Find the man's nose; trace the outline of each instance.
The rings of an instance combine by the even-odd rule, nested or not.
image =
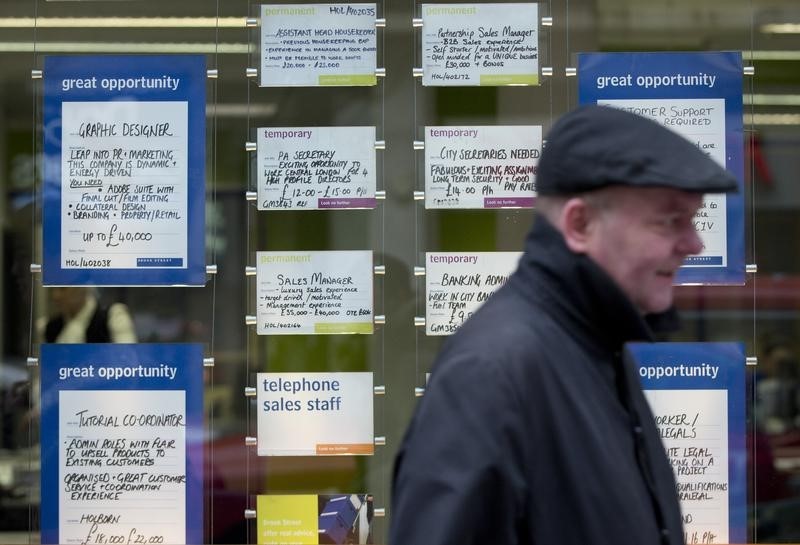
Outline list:
[[[683,237],[681,239],[679,247],[680,252],[686,255],[692,255],[700,253],[704,247],[702,240],[693,223],[688,225]]]

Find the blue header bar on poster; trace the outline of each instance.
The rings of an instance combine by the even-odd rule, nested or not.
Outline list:
[[[205,57],[197,55],[53,56],[45,57],[44,82],[44,234],[43,285],[202,285],[206,283],[204,233],[205,175]]]
[[[738,193],[725,195],[708,195],[694,222],[706,246],[701,254],[687,258],[677,275],[676,284],[743,284],[745,279],[744,235],[744,170],[743,107],[742,103],[743,73],[741,52],[708,52],[680,53],[664,52],[660,53],[584,53],[578,55],[579,101],[582,105],[597,103],[625,109],[656,120],[688,138],[735,175],[740,184]]]

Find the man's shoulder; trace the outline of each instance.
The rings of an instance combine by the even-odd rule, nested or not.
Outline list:
[[[446,342],[434,366],[434,373],[465,373],[469,367],[476,367],[476,374],[489,374],[500,373],[513,376],[537,366],[546,365],[553,351],[553,342],[564,334],[557,322],[543,305],[527,300],[512,292],[504,290],[497,293],[454,333]]]

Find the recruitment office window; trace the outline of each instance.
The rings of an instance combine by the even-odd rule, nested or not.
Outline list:
[[[386,542],[392,460],[440,344],[493,286],[459,292],[466,302],[442,316],[427,285],[446,274],[472,274],[469,263],[455,263],[447,256],[470,254],[497,286],[512,267],[533,215],[524,184],[528,155],[517,153],[518,181],[509,207],[485,205],[498,195],[481,193],[478,206],[449,170],[459,161],[428,165],[431,150],[457,138],[453,129],[476,135],[496,148],[540,150],[552,121],[579,102],[580,52],[741,52],[743,76],[742,211],[743,284],[681,286],[677,291],[684,326],[667,340],[694,343],[741,342],[746,368],[739,402],[743,404],[746,456],[729,465],[745,483],[746,541],[770,543],[800,540],[800,377],[799,344],[800,258],[792,235],[800,230],[800,194],[795,188],[800,107],[800,12],[792,1],[658,2],[571,0],[512,4],[518,19],[535,20],[538,81],[487,80],[488,85],[438,86],[426,66],[423,33],[440,23],[436,12],[423,13],[422,2],[385,0],[364,11],[351,34],[375,37],[374,68],[335,85],[271,83],[269,78],[291,77],[292,67],[266,69],[261,53],[262,5],[252,0],[219,1],[7,0],[0,7],[0,169],[3,236],[1,347],[0,540],[10,543],[38,542],[69,526],[51,506],[69,507],[68,500],[48,498],[53,459],[40,454],[75,438],[77,449],[103,451],[103,439],[120,439],[112,424],[104,434],[61,438],[53,407],[96,410],[111,422],[118,405],[147,415],[133,376],[120,376],[114,387],[51,374],[53,369],[83,368],[119,357],[117,352],[41,348],[49,317],[89,297],[118,318],[113,328],[120,339],[136,338],[133,361],[170,353],[156,388],[174,370],[190,421],[181,456],[185,477],[200,477],[201,489],[168,482],[164,489],[199,491],[191,501],[168,504],[192,512],[191,524],[134,537],[157,540],[177,531],[189,541],[240,543],[272,539],[262,530],[281,512],[306,522],[346,501],[350,507],[345,535],[356,542]],[[98,55],[147,55],[158,69],[155,80],[175,69],[163,55],[198,55],[203,67],[188,74],[187,112],[202,105],[201,124],[182,123],[177,108],[139,105],[134,118],[180,127],[183,146],[168,147],[187,170],[175,180],[201,180],[200,197],[185,214],[202,212],[205,224],[188,238],[201,256],[202,279],[196,287],[136,286],[142,282],[79,280],[90,289],[67,291],[46,285],[48,270],[30,270],[45,257],[49,236],[47,175],[69,147],[93,154],[118,149],[157,170],[165,149],[154,134],[137,143],[74,145],[74,135],[59,141],[61,157],[48,156],[53,118],[44,98],[49,72],[114,74],[117,69],[139,70],[148,60],[104,62]],[[347,325],[322,325],[320,330],[286,335],[263,315],[270,294],[263,285],[268,277],[307,278],[316,273],[363,296]],[[359,176],[358,194],[315,195],[329,205],[271,209],[270,178],[302,190],[296,200],[309,201],[304,166],[286,164],[269,178],[269,157],[288,155],[286,162],[319,161],[334,190],[336,176]],[[80,115],[108,121],[116,107],[102,88],[82,100],[96,103],[83,109],[62,96],[59,125],[80,124]],[[318,412],[307,420],[269,419],[263,403],[315,402]],[[101,452],[97,458],[158,459],[158,450],[176,453],[145,434],[130,453]],[[272,22],[301,16],[311,2],[273,2]],[[347,418],[323,422],[356,438],[314,437],[314,423],[337,413]],[[133,529],[123,521],[104,521],[106,536]],[[171,395],[156,391],[150,407],[173,407]],[[307,25],[336,33],[337,24],[321,16]],[[287,283],[283,310],[304,311],[289,299],[295,286]],[[309,436],[318,451],[288,440]],[[489,5],[485,21],[506,19]],[[88,494],[97,488],[86,482],[72,490]],[[62,64],[46,65],[52,56],[69,56]],[[445,179],[463,192],[435,185]],[[74,474],[115,473],[82,468]],[[157,488],[142,497],[158,502]],[[333,528],[314,528],[333,539]],[[339,448],[353,455],[326,456]],[[308,132],[313,146],[297,140]],[[343,58],[307,62],[345,63]],[[65,483],[56,467],[53,482]],[[91,529],[72,524],[83,536]]]

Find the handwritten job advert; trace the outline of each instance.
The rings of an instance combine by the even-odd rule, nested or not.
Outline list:
[[[422,83],[426,86],[460,86],[539,85],[538,8],[536,3],[499,4],[422,4],[423,25],[422,38],[423,72]]]
[[[154,545],[202,542],[202,349],[200,345],[50,344],[43,346],[42,356],[48,367],[42,374],[42,542],[79,545],[127,544]]]
[[[258,128],[258,210],[356,208],[374,208],[376,181],[375,127],[296,127],[292,128]]]
[[[148,56],[142,55],[110,56],[54,56],[45,58],[44,132],[43,267],[44,285],[203,285],[206,281],[204,236],[205,194],[205,58],[195,55]]]
[[[522,254],[518,252],[495,252],[453,253],[426,253],[426,334],[431,336],[448,335],[453,333],[498,289],[504,284],[515,269]]]
[[[371,334],[373,330],[373,272],[371,251],[338,251],[282,252],[257,252],[257,334]]]
[[[425,208],[529,208],[533,206],[535,195],[535,178],[538,160],[542,147],[542,126],[430,126],[425,128]]]
[[[95,267],[125,269],[155,265],[185,267],[187,259],[187,234],[185,226],[187,214],[187,104],[183,102],[121,102],[64,102],[62,112],[62,147],[61,253],[64,268]]]
[[[360,3],[356,4],[325,4],[285,5],[273,4],[261,6],[261,54],[260,86],[370,86],[376,84],[376,3]]]

